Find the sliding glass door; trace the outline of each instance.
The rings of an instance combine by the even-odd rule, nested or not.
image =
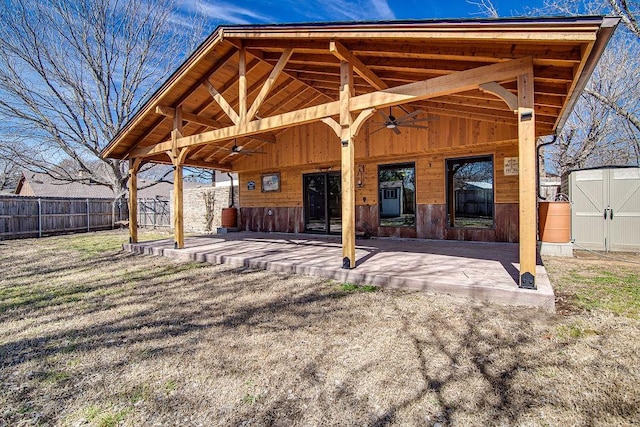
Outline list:
[[[341,233],[341,179],[339,171],[330,173],[319,173],[307,174],[303,176],[304,194],[305,231],[315,233]]]

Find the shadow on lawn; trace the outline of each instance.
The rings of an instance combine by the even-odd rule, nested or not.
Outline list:
[[[214,268],[191,264],[148,265],[144,258],[112,254],[74,263],[64,262],[69,279],[67,299],[34,298],[0,310],[2,320],[41,316],[60,325],[56,330],[33,338],[7,339],[0,345],[1,377],[6,403],[15,405],[15,412],[3,412],[8,425],[25,419],[19,410],[38,415],[38,424],[60,424],[59,411],[88,377],[126,372],[133,365],[176,357],[175,363],[188,363],[197,354],[205,354],[215,375],[266,375],[272,385],[271,393],[248,390],[245,399],[226,403],[235,405],[232,413],[220,413],[215,405],[204,421],[239,425],[249,420],[261,425],[305,423],[310,412],[316,412],[319,424],[352,424],[378,426],[402,424],[446,426],[470,421],[488,425],[515,425],[535,421],[538,412],[550,407],[573,414],[572,424],[602,423],[610,416],[639,417],[638,408],[612,391],[589,390],[579,399],[571,400],[557,392],[563,378],[541,377],[540,372],[563,372],[579,365],[580,371],[597,374],[626,367],[605,355],[606,341],[596,336],[590,350],[597,356],[584,363],[566,357],[577,341],[548,339],[530,324],[535,311],[496,308],[488,305],[461,305],[458,312],[439,311],[427,305],[410,306],[412,295],[427,303],[436,301],[420,294],[388,292],[352,295],[322,280],[309,281],[305,286],[292,286],[289,276],[268,274],[244,268]],[[50,360],[115,349],[122,354],[115,360],[98,361],[66,378]],[[174,416],[160,409],[164,404],[191,412],[199,409],[199,396],[180,394],[150,401],[146,417]],[[73,273],[90,269],[109,272],[90,283],[73,283]],[[57,404],[48,407],[37,400],[46,384],[56,382],[61,386],[48,397]],[[14,371],[22,365],[33,367],[25,377],[15,377]],[[391,349],[377,343],[386,333],[393,336]],[[285,377],[261,372],[265,366],[287,373]],[[86,325],[77,326],[73,319],[87,317]],[[124,310],[113,316],[97,316],[120,308]],[[319,343],[310,349],[303,344],[312,338]],[[393,357],[393,346],[403,350],[402,357]],[[117,270],[130,263],[126,274]],[[496,316],[506,316],[503,323],[495,321]],[[59,273],[55,267],[45,274]],[[254,347],[264,345],[263,354]],[[123,391],[125,402],[132,399]],[[387,397],[387,387],[395,392]]]

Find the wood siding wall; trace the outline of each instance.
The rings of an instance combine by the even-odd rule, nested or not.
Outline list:
[[[356,140],[356,182],[362,181],[356,188],[357,229],[379,236],[386,236],[514,242],[518,240],[518,176],[504,176],[504,157],[518,157],[517,129],[511,126],[456,118],[442,117],[437,121],[429,122],[429,130],[404,128],[399,136],[386,129],[370,134],[375,125],[365,125]],[[236,163],[240,184],[241,227],[246,230],[296,232],[304,231],[303,193],[303,174],[325,171],[339,171],[340,157],[340,143],[329,127],[321,123],[294,128],[280,135],[276,144],[264,144],[262,148],[267,154],[244,157]],[[494,229],[455,229],[446,227],[446,159],[481,155],[492,155],[494,160],[495,224]],[[416,227],[378,227],[378,165],[408,162],[416,164],[416,196],[417,210]],[[261,190],[261,175],[270,172],[280,172],[281,191],[264,193]],[[255,190],[249,190],[247,183],[255,181]],[[377,117],[369,120],[379,121]]]

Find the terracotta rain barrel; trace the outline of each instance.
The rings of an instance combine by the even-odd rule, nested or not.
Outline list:
[[[571,236],[571,231],[570,227],[571,221],[571,216],[570,203],[565,201],[560,201],[556,202],[539,202],[539,236],[541,241],[552,243],[566,243],[570,242]]]
[[[222,227],[227,228],[233,228],[237,227],[237,208],[222,208],[221,223]]]

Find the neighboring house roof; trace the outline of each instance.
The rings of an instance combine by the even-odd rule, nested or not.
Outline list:
[[[474,182],[468,181],[470,182],[465,182],[465,188],[470,189],[469,187],[480,189],[485,189],[489,190],[493,189],[493,184],[489,182]]]
[[[89,198],[114,198],[113,190],[105,186],[88,184],[80,182],[69,182],[57,180],[46,174],[31,172],[24,172],[15,191],[17,195],[40,197]],[[154,182],[149,180],[138,180],[138,198],[162,198],[169,199],[170,195],[173,190],[173,183],[161,182],[148,186]],[[184,188],[196,187],[203,184],[198,183],[184,182]]]
[[[414,184],[410,182],[406,182],[405,181],[404,186],[402,181],[398,180],[396,181],[388,181],[380,182],[380,188],[398,188],[402,187],[406,189],[413,190],[414,190]]]

